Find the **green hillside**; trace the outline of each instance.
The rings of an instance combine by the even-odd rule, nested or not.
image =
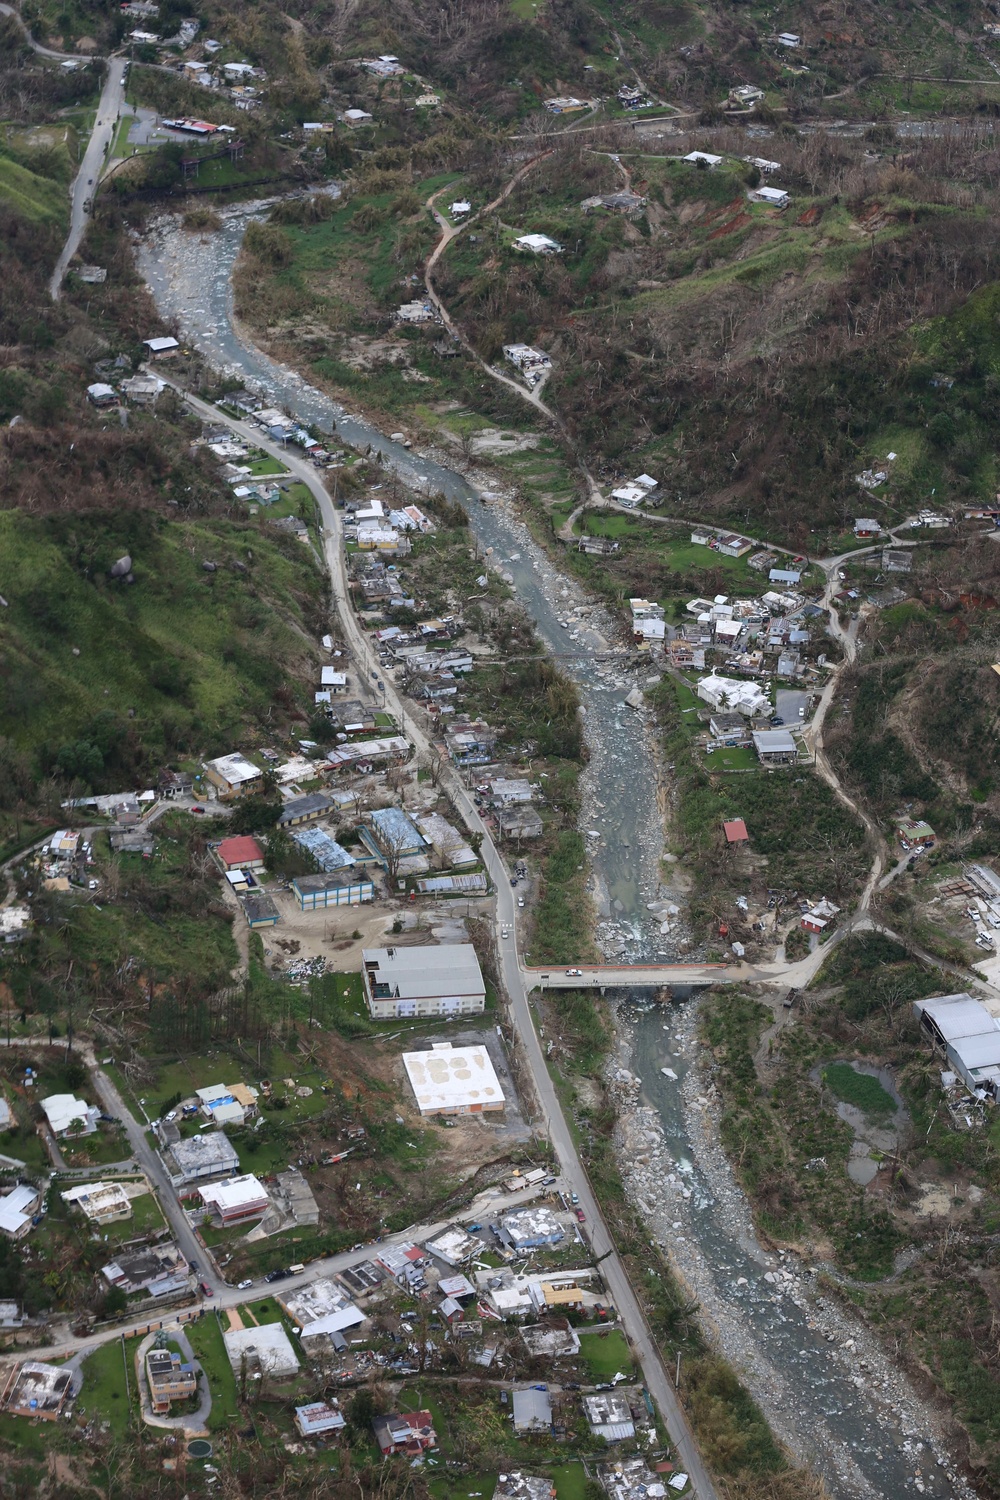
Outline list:
[[[325,584],[309,553],[297,542],[223,520],[169,522],[144,510],[37,518],[16,512],[0,513],[0,591],[9,604],[0,614],[0,670],[3,676],[0,733],[33,758],[40,772],[57,771],[98,788],[153,769],[165,757],[226,750],[274,713],[295,711],[321,618]],[[133,557],[133,585],[110,579],[108,569],[125,553]],[[215,573],[203,570],[205,560],[218,564]]]

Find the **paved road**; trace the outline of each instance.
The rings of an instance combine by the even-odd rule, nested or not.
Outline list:
[[[47,48],[36,41],[16,8],[8,3],[0,3],[0,13],[13,18],[23,33],[28,44],[37,55],[62,60],[72,56],[81,63],[101,60],[95,56],[79,54],[70,54]]]
[[[103,1107],[107,1113],[121,1120],[136,1160],[142,1168],[158,1193],[163,1210],[173,1231],[177,1244],[187,1260],[198,1262],[201,1278],[217,1289],[225,1285],[211,1257],[197,1239],[171,1185],[164,1167],[145,1130],[130,1112],[113,1081],[99,1066],[91,1069],[93,1082]]]
[[[69,263],[79,247],[89,220],[92,200],[113,140],[124,98],[128,61],[120,56],[108,60],[108,69],[98,108],[96,121],[79,170],[70,188],[71,212],[69,232],[50,281],[50,295],[54,301],[60,300],[62,283]]]

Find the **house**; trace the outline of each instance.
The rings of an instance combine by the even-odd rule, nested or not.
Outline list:
[[[207,780],[217,790],[221,800],[233,800],[256,794],[263,788],[263,773],[259,767],[238,752],[204,762]]]
[[[324,792],[313,792],[294,799],[286,803],[278,819],[278,828],[287,829],[303,826],[335,813],[336,805],[332,798]]]
[[[297,1374],[301,1364],[282,1324],[276,1322],[223,1331],[223,1339],[232,1369],[239,1376],[244,1368],[256,1373],[276,1379],[290,1378]]]
[[[882,567],[886,572],[903,573],[911,572],[912,566],[912,554],[906,550],[885,548],[882,553]]]
[[[711,715],[709,719],[709,730],[714,739],[728,745],[740,743],[747,738],[747,727],[746,720],[738,713],[719,712]]]
[[[452,1225],[432,1240],[427,1241],[425,1248],[433,1255],[450,1266],[456,1267],[479,1255],[482,1250],[482,1242],[466,1233],[462,1228]],[[463,1290],[456,1290],[458,1282],[463,1281],[470,1285],[464,1277],[446,1277],[439,1283],[443,1294],[461,1297],[467,1295]]]
[[[258,1114],[257,1091],[242,1084],[229,1086],[220,1084],[199,1088],[196,1092],[203,1115],[220,1127],[226,1124],[241,1125]]]
[[[565,1238],[565,1230],[562,1224],[547,1207],[530,1207],[511,1211],[502,1215],[497,1222],[503,1237],[517,1251],[558,1243]]]
[[[384,1019],[482,1013],[485,1005],[485,986],[477,957],[471,944],[444,944],[411,948],[368,949],[362,952],[365,995],[370,1013],[375,1019]]]
[[[763,204],[783,210],[789,204],[789,195],[787,191],[778,188],[766,186],[761,186],[749,192],[748,197],[750,201]]]
[[[322,666],[321,671],[321,687],[330,691],[332,695],[341,695],[345,693],[348,683],[347,674],[338,671],[330,666]]]
[[[325,1337],[362,1324],[366,1317],[351,1301],[350,1295],[331,1278],[321,1278],[279,1298],[284,1312],[298,1326],[301,1339]]]
[[[634,1438],[635,1428],[629,1404],[625,1397],[617,1392],[598,1392],[582,1397],[582,1406],[592,1434],[613,1442]]]
[[[11,945],[23,941],[27,936],[31,928],[31,915],[30,908],[23,906],[10,906],[0,909],[0,941],[5,945]]]
[[[197,1378],[193,1364],[182,1361],[181,1354],[167,1349],[152,1348],[148,1351],[145,1358],[146,1375],[152,1409],[155,1414],[169,1413],[172,1401],[186,1399],[195,1394],[197,1389]]]
[[[367,111],[357,108],[350,108],[343,112],[341,116],[342,121],[351,128],[358,128],[368,126],[373,123],[373,116]]]
[[[294,1422],[301,1436],[306,1437],[323,1436],[341,1431],[347,1423],[336,1400],[327,1400],[294,1408]]]
[[[514,239],[514,249],[534,254],[549,255],[562,253],[563,247],[546,235],[538,233],[530,233]]]
[[[797,759],[798,752],[796,743],[789,731],[785,729],[771,729],[763,731],[754,731],[752,735],[753,744],[761,763],[765,765],[776,765],[788,763]]]
[[[897,837],[903,842],[917,848],[928,848],[934,845],[936,838],[935,832],[931,826],[924,821],[901,819],[897,825]]]
[[[375,1437],[383,1456],[398,1453],[414,1459],[438,1444],[431,1413],[425,1410],[400,1414],[394,1414],[376,1417],[372,1424]]]
[[[223,1227],[244,1222],[249,1219],[264,1217],[270,1206],[270,1200],[266,1191],[255,1175],[237,1176],[225,1182],[208,1183],[199,1189],[203,1205],[219,1218]]]
[[[651,102],[648,94],[638,86],[626,84],[619,88],[617,95],[617,99],[626,110],[630,110],[648,106]]]
[[[801,922],[801,927],[810,933],[819,934],[827,928],[841,909],[823,897],[819,902],[812,904],[802,917]]]
[[[547,1390],[533,1386],[516,1390],[512,1392],[513,1424],[515,1433],[550,1432],[552,1425],[552,1412],[551,1399]]]
[[[237,869],[255,871],[264,869],[264,856],[254,837],[243,835],[224,839],[219,845],[216,852],[224,870],[229,871]]]
[[[96,1133],[100,1110],[69,1093],[52,1095],[40,1101],[41,1106],[52,1134],[57,1137],[73,1137]]]
[[[291,889],[302,911],[322,910],[331,907],[357,905],[375,898],[375,887],[373,881],[352,863],[352,867],[321,874],[296,877],[291,883]]]
[[[724,821],[723,828],[727,844],[736,845],[749,842],[749,834],[744,820],[742,818]]]
[[[581,535],[578,541],[578,550],[590,555],[596,555],[600,556],[611,555],[621,549],[619,541],[604,537],[592,537],[585,535]]]
[[[765,98],[764,90],[756,86],[748,84],[743,84],[730,89],[726,103],[728,107],[734,107],[751,108]]]
[[[783,31],[777,35],[776,39],[779,44],[788,48],[795,49],[801,47],[801,35]]]
[[[471,202],[463,199],[452,202],[449,209],[452,218],[463,217],[470,213],[472,207]]]
[[[432,303],[425,299],[421,299],[402,304],[393,315],[396,322],[411,324],[422,324],[435,322],[437,318],[437,313]]]
[[[769,581],[793,585],[797,585],[801,579],[801,571],[793,570],[774,568],[769,570]]]
[[[722,156],[695,150],[691,152],[682,158],[683,161],[695,164],[703,163],[706,168],[713,170],[721,164],[723,160]]]
[[[276,925],[279,920],[279,912],[271,897],[263,893],[255,891],[249,891],[239,897],[244,914],[250,928],[255,930]]]
[[[405,70],[395,55],[385,54],[373,59],[361,59],[360,66],[363,70],[377,77],[384,78],[403,75]]]
[[[580,208],[585,214],[602,209],[629,216],[640,212],[646,205],[646,198],[630,191],[597,195],[581,201]]]
[[[438,813],[428,813],[415,816],[414,821],[427,846],[431,847],[440,860],[443,868],[461,869],[477,864],[477,856],[462,834]]]
[[[130,1219],[133,1212],[131,1199],[120,1182],[101,1182],[81,1184],[61,1193],[62,1200],[69,1205],[78,1207],[87,1218],[98,1225]]]
[[[159,359],[175,356],[180,347],[179,341],[173,337],[165,336],[148,339],[143,342],[150,352],[150,358]]]
[[[551,358],[544,352],[522,343],[503,345],[503,352],[506,359],[520,371],[529,385],[534,386],[542,379],[543,375],[552,368]]]
[[[547,111],[555,115],[569,114],[582,111],[590,108],[590,103],[572,96],[556,96],[544,100],[544,106]]]
[[[87,396],[92,405],[99,407],[105,407],[116,404],[118,400],[118,394],[112,386],[102,383],[95,383],[87,386]]]
[[[697,681],[696,695],[714,710],[724,710],[730,713],[737,712],[751,717],[770,713],[771,705],[768,696],[757,684],[740,679],[730,678],[713,673]]]
[[[175,1188],[194,1182],[231,1175],[240,1171],[239,1155],[223,1131],[201,1133],[183,1140],[176,1125],[158,1121],[155,1128],[162,1149],[161,1158]]]
[[[722,554],[736,559],[752,549],[753,543],[749,540],[737,534],[727,533],[719,533],[716,539],[716,549]]]
[[[781,169],[781,163],[762,158],[747,156],[743,158],[746,163],[756,167],[762,174],[769,174]]]
[[[53,1365],[40,1362],[28,1361],[9,1368],[0,1389],[0,1408],[11,1414],[45,1420],[56,1420],[71,1397],[74,1370],[64,1365]]]
[[[19,1239],[26,1235],[31,1228],[33,1216],[40,1205],[42,1195],[35,1185],[21,1183],[16,1185],[0,1196],[0,1232],[12,1239]]]
[[[912,1008],[922,1030],[934,1047],[942,1052],[950,1065],[974,1094],[981,1091],[995,1099],[1000,1095],[1000,1024],[981,1002],[964,992],[915,1001]]]
[[[432,1043],[430,1050],[402,1053],[402,1060],[419,1112],[423,1115],[463,1115],[503,1111],[505,1098],[486,1046],[455,1046],[448,1041]]]
[[[859,538],[876,537],[880,534],[880,525],[877,520],[870,518],[857,518],[854,523],[854,535]]]

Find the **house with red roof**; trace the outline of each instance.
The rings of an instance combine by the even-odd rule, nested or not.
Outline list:
[[[218,847],[217,854],[224,870],[228,872],[236,869],[253,871],[263,869],[265,862],[261,848],[253,837],[244,835],[224,839]]]
[[[749,834],[744,820],[740,818],[723,822],[723,830],[728,844],[733,845],[749,842]]]

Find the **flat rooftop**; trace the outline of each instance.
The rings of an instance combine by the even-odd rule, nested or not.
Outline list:
[[[427,999],[452,994],[468,994],[485,996],[485,986],[475,950],[471,944],[441,944],[415,947],[363,950],[362,958],[365,969],[369,972],[373,993],[380,998],[384,986],[386,998]]]
[[[457,1047],[447,1043],[434,1045],[430,1050],[404,1053],[401,1058],[421,1114],[440,1110],[468,1109],[503,1106],[505,1097],[485,1045]]]

